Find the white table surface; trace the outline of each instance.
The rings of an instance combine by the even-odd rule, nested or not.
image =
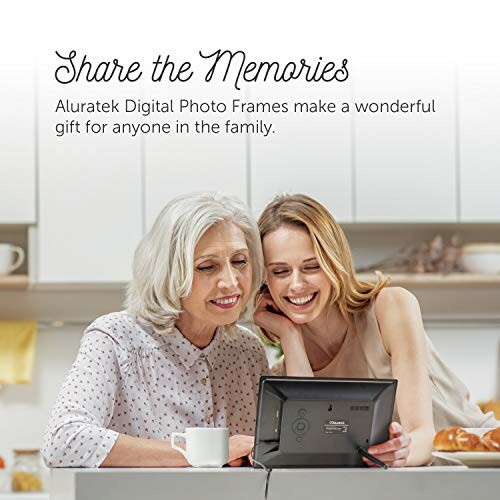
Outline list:
[[[302,499],[321,500],[325,499],[374,500],[478,500],[500,498],[500,469],[470,469],[463,466],[423,467],[392,469],[385,470],[377,469],[277,469],[272,472],[269,486],[268,499],[273,500],[297,500]]]
[[[180,500],[254,500],[264,498],[266,479],[266,471],[249,468],[222,468],[218,469],[204,468],[104,468],[100,469],[53,469],[51,477],[51,491],[50,500],[167,500],[171,499]]]
[[[268,492],[268,500],[320,499],[379,500],[425,500],[435,498],[441,500],[478,500],[500,497],[500,469],[471,469],[461,466],[425,467],[383,470],[379,469],[274,469],[271,473]],[[265,498],[266,471],[247,468],[202,469],[184,468],[172,469],[160,468],[102,469],[53,469],[50,500],[170,500],[225,500],[256,500]]]

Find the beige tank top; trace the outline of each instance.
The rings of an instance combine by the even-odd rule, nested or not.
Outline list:
[[[391,359],[383,344],[380,329],[375,315],[374,300],[364,311],[354,315],[341,348],[333,360],[321,370],[314,372],[317,377],[357,378],[365,378],[388,379],[393,378]],[[445,365],[436,352],[429,338],[426,336],[430,358],[429,374],[432,387],[432,399],[434,424],[436,431],[450,426],[473,427],[496,427],[500,425],[492,412],[484,414],[478,406],[469,401],[469,393],[466,387],[456,375]],[[286,376],[285,361],[283,357],[272,367],[272,374]],[[395,406],[393,420],[400,422],[397,406]]]

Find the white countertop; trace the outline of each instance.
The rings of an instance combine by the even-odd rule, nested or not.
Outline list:
[[[272,500],[334,499],[365,500],[417,500],[438,498],[442,500],[466,500],[497,497],[500,490],[500,469],[472,469],[462,466],[443,467],[421,467],[383,470],[371,468],[304,469],[275,469],[271,472],[267,499]],[[247,468],[198,469],[192,468],[109,468],[105,469],[53,469],[52,474],[51,500],[170,500],[191,500],[195,499],[212,500],[256,500],[265,498],[267,472],[263,470]]]

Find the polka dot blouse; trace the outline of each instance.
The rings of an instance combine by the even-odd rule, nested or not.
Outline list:
[[[176,328],[171,334],[161,335],[139,323],[125,312],[117,312],[100,317],[88,327],[83,336],[77,358],[64,383],[54,405],[44,439],[42,454],[48,467],[98,467],[108,454],[120,433],[135,437],[168,440],[172,431],[183,431],[187,427],[228,427],[230,435],[239,434],[253,435],[254,430],[259,377],[270,373],[263,346],[257,336],[243,327],[237,327],[232,335],[217,331],[211,343],[203,349],[194,346]]]

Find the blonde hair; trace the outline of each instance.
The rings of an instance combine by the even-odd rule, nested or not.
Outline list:
[[[336,304],[343,318],[349,322],[349,313],[358,313],[367,307],[374,296],[388,284],[390,279],[385,277],[377,270],[376,274],[378,279],[376,284],[360,281],[356,278],[350,248],[344,233],[339,225],[325,207],[315,200],[305,195],[279,195],[266,206],[258,221],[258,225],[262,242],[266,235],[284,226],[300,227],[306,230],[310,235],[319,264],[332,284],[333,289],[331,304]]]
[[[245,320],[252,312],[253,297],[261,285],[264,273],[261,242],[256,224],[243,203],[234,197],[214,192],[184,194],[177,197],[168,203],[158,216],[149,232],[141,240],[135,252],[133,262],[133,277],[128,286],[125,303],[125,307],[130,314],[149,324],[159,333],[164,334],[172,331],[182,311],[181,300],[191,293],[194,271],[194,252],[197,244],[206,231],[216,224],[223,221],[233,222],[243,231],[249,251],[250,260],[252,267],[252,279],[250,299],[241,316]]]

